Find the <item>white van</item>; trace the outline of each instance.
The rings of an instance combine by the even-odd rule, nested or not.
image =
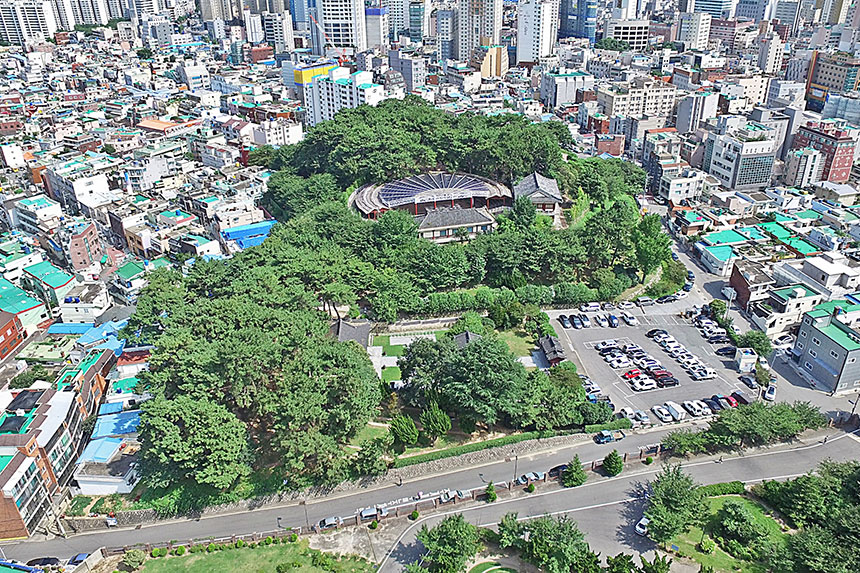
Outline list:
[[[601,310],[601,305],[597,302],[592,302],[588,303],[583,303],[579,308],[580,312],[596,312]]]
[[[675,421],[681,421],[685,419],[687,415],[683,408],[678,404],[672,401],[667,401],[664,405],[669,412],[672,417]]]

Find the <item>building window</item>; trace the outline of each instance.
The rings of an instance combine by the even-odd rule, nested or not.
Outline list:
[[[801,331],[800,333],[801,337],[805,338],[807,335],[808,334],[804,331]]]
[[[812,370],[812,364],[809,362],[805,362],[804,365],[804,367],[808,370]]]
[[[812,343],[816,345],[820,345],[820,341],[818,338],[814,337],[812,339]]]
[[[856,358],[854,357],[847,359],[847,363],[852,364],[856,362]]]
[[[839,357],[838,353],[832,350],[831,349],[830,354],[833,358],[838,359]]]
[[[813,357],[813,358],[817,357],[817,353],[812,349],[809,349],[809,355]]]

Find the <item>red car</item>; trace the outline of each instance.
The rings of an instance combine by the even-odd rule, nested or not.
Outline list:
[[[672,376],[671,372],[664,370],[657,370],[652,372],[651,373],[652,377],[659,379],[660,378],[670,377]]]
[[[623,374],[623,378],[630,380],[642,374],[642,372],[638,369],[632,369]]]

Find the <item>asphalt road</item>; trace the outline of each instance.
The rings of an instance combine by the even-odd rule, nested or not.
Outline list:
[[[583,532],[592,548],[605,556],[623,552],[649,553],[655,545],[647,539],[637,536],[631,529],[644,510],[643,487],[660,469],[654,467],[623,474],[615,478],[595,478],[579,488],[563,489],[553,486],[544,486],[536,494],[520,495],[491,504],[485,504],[431,515],[418,520],[407,529],[385,557],[380,570],[386,572],[401,571],[406,564],[417,561],[422,549],[414,536],[423,524],[431,526],[448,514],[463,513],[470,522],[483,526],[495,525],[507,512],[517,512],[520,519],[550,514],[569,514]],[[725,457],[721,463],[710,460],[684,464],[685,468],[702,484],[708,484],[736,480],[755,482],[765,479],[786,479],[803,474],[826,459],[839,460],[856,460],[860,452],[859,439],[853,434],[841,434],[823,444],[819,442],[786,450],[769,451],[737,457]]]
[[[281,526],[289,528],[316,523],[328,516],[352,516],[360,509],[404,498],[410,498],[420,492],[430,492],[446,489],[466,489],[483,488],[487,482],[504,482],[529,471],[545,471],[555,466],[569,462],[578,453],[583,462],[601,459],[615,447],[621,452],[637,452],[638,448],[658,444],[664,435],[673,428],[666,427],[638,433],[629,433],[625,440],[614,445],[598,445],[591,440],[561,447],[508,460],[504,460],[404,482],[400,485],[395,473],[391,485],[316,499],[308,500],[306,506],[295,503],[263,507],[250,511],[208,516],[197,520],[183,519],[146,526],[138,530],[132,528],[97,532],[47,540],[35,538],[24,541],[2,544],[7,557],[25,562],[36,557],[49,556],[66,557],[82,552],[88,552],[103,546],[111,547],[135,544],[229,536],[235,534],[272,531],[276,529],[281,516]]]

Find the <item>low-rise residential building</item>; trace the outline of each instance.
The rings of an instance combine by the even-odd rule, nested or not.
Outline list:
[[[52,306],[56,306],[60,300],[62,300],[75,284],[75,277],[46,261],[24,268],[24,273],[21,286],[36,293],[44,300],[48,301]]]
[[[770,289],[775,283],[774,279],[768,274],[764,265],[758,262],[747,260],[740,260],[735,262],[728,282],[737,294],[737,304],[747,311],[751,303],[762,301],[768,298]]]
[[[757,327],[770,337],[775,337],[791,329],[799,324],[804,313],[811,311],[814,307],[823,302],[823,296],[819,293],[802,284],[795,284],[770,289],[765,300],[751,304],[748,310],[750,318]]]
[[[564,200],[557,183],[555,179],[549,178],[536,172],[520,180],[514,188],[514,198],[527,197],[535,206],[536,210],[540,213],[555,216]]]
[[[322,121],[332,119],[336,113],[342,109],[355,108],[364,104],[375,106],[386,97],[382,85],[373,83],[373,73],[362,71],[351,73],[348,68],[339,67],[333,69],[325,76],[315,77],[305,97],[307,108],[307,122],[311,127]]]
[[[0,279],[0,311],[7,312],[16,316],[28,336],[34,333],[37,329],[52,320],[44,303],[35,299],[28,293],[5,279]]]
[[[855,329],[860,318],[860,305],[839,302],[822,304],[803,315],[797,338],[790,354],[799,372],[814,382],[816,388],[827,392],[848,390],[860,386],[860,333]]]
[[[27,336],[19,318],[10,312],[0,311],[0,360],[3,360],[14,352],[21,344]]]

